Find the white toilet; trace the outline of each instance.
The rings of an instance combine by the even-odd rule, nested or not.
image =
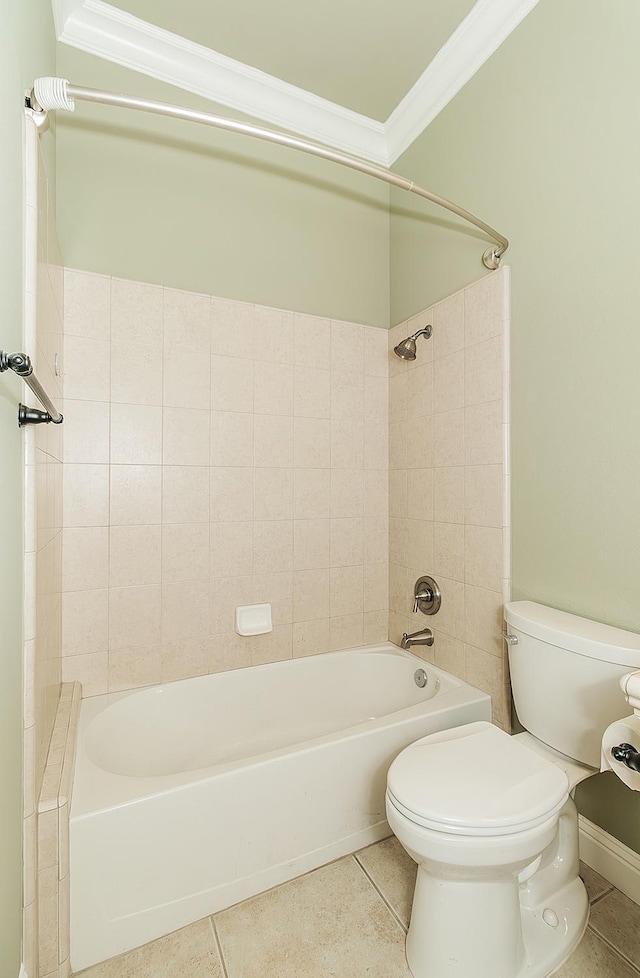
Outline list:
[[[406,948],[408,964],[415,978],[545,978],[568,957],[582,936],[589,915],[585,888],[578,875],[578,833],[576,808],[569,794],[576,784],[599,768],[601,740],[605,728],[625,711],[618,684],[622,674],[640,666],[640,636],[526,601],[505,605],[513,697],[521,724],[529,731],[512,737],[487,722],[476,722],[424,737],[398,754],[388,773],[386,803],[388,821],[397,838],[419,866]]]

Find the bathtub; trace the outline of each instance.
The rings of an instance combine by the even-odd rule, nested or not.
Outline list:
[[[387,642],[377,646],[281,662],[132,691],[89,698],[82,702],[70,823],[71,904],[71,967],[75,972],[154,939],[389,835],[384,799],[387,768],[397,752],[417,738],[448,727],[491,717],[489,696]],[[427,686],[419,689],[413,677],[418,668],[428,674]]]

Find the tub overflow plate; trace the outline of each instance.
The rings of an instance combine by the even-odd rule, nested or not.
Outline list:
[[[416,684],[419,688],[423,688],[427,685],[428,679],[427,672],[423,669],[417,669],[414,674],[414,680]]]

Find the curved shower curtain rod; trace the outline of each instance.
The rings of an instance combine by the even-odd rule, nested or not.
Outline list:
[[[382,167],[327,147],[291,136],[285,133],[166,103],[71,85],[65,78],[43,77],[35,80],[30,102],[32,110],[45,114],[49,110],[74,110],[76,100],[129,108],[180,119],[255,137],[329,160],[367,174],[386,183],[422,197],[448,210],[484,232],[497,243],[497,247],[487,248],[482,257],[484,265],[491,270],[498,269],[502,257],[509,245],[508,239],[470,212],[445,198],[426,190],[410,180]]]

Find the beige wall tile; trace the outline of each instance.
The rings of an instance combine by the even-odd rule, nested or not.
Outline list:
[[[407,454],[407,468],[428,468],[434,466],[435,435],[434,435],[437,418],[434,420],[431,416],[417,419],[411,419],[406,422]]]
[[[407,417],[411,419],[425,417],[434,412],[434,363],[425,363],[407,372],[407,398],[406,411]],[[439,369],[437,363],[435,369]]]
[[[313,519],[328,518],[330,514],[330,489],[331,469],[300,469],[296,468],[294,472],[294,519]]]
[[[254,420],[254,463],[256,467],[279,467],[292,468],[294,463],[294,419],[289,417],[255,415]],[[306,419],[296,419],[296,421],[306,421]]]
[[[408,548],[408,521],[404,519],[397,519],[391,518],[389,521],[389,563],[405,566],[408,559],[407,546]]]
[[[414,468],[407,471],[407,513],[409,517],[430,520],[434,518],[434,470],[430,468]]]
[[[331,321],[331,370],[349,372],[355,375],[364,375],[364,355],[365,343],[364,330],[362,326],[350,323]]]
[[[441,608],[432,619],[432,627],[462,641],[465,639],[465,587],[463,583],[442,578],[438,580],[442,596]]]
[[[243,577],[237,577],[214,579],[210,581],[209,605],[210,623],[213,633],[217,625],[223,624],[228,628],[233,629],[235,620],[235,609],[239,606],[251,604],[253,600],[253,586],[252,577],[247,575]]]
[[[209,586],[207,580],[162,584],[162,622],[163,668],[164,670],[164,644],[185,643],[187,639],[207,640],[209,632]]]
[[[364,469],[364,502],[366,513],[370,516],[387,518],[389,510],[389,473],[387,469],[371,470]]]
[[[434,526],[432,522],[420,520],[409,520],[407,528],[407,546],[406,553],[407,565],[415,570],[424,573],[429,573],[434,564]]]
[[[315,520],[294,520],[294,567],[296,571],[302,570],[326,568],[330,567],[330,520],[319,519]]]
[[[209,357],[211,350],[211,300],[209,296],[166,288],[163,291],[164,341],[165,358],[175,354],[188,353]]]
[[[176,352],[165,356],[162,367],[162,402],[165,407],[186,407],[210,411],[211,397],[211,374],[209,357],[188,352]]]
[[[294,470],[290,468],[255,468],[255,489],[254,518],[258,520],[288,520],[293,518]]]
[[[330,571],[330,616],[334,618],[361,613],[364,609],[364,584],[363,565],[347,567],[333,567]]]
[[[159,406],[162,402],[163,315],[162,302],[162,288],[114,278],[111,290],[112,317],[111,344],[111,398],[112,402],[154,405]]]
[[[367,420],[375,420],[387,423],[389,409],[389,394],[388,379],[385,375],[381,377],[365,375],[364,382],[364,415]]]
[[[433,312],[433,319],[434,331],[430,342],[433,343],[434,357],[440,358],[462,349],[465,343],[464,326],[464,292],[458,292],[435,306]]]
[[[276,625],[271,633],[250,638],[251,646],[251,659],[253,666],[292,658],[293,636],[291,623],[283,625]]]
[[[255,324],[255,308],[254,304],[233,300],[211,297],[211,354],[219,356],[234,356],[240,351],[245,358],[253,357],[254,332]]]
[[[389,564],[383,562],[374,564],[364,564],[364,585],[363,608],[365,613],[386,610],[389,604]]]
[[[467,347],[501,333],[502,327],[502,276],[489,274],[469,288],[464,291],[465,343]]]
[[[292,416],[293,412],[293,366],[289,364],[265,362],[258,361],[254,365],[254,413],[258,414]]]
[[[332,369],[330,376],[331,396],[331,419],[346,420],[364,417],[364,373],[356,374],[352,372]]]
[[[210,472],[208,467],[184,466],[162,466],[162,519],[164,523],[200,523],[208,520],[210,513]],[[212,499],[211,512],[212,518],[218,518],[214,509]],[[213,483],[215,469],[211,471],[211,483]],[[252,498],[252,482],[250,494]]]
[[[359,518],[330,519],[330,567],[340,567],[362,565],[364,561],[363,519]]]
[[[503,643],[502,634],[504,630],[502,594],[491,591],[466,585],[465,590],[465,640],[467,644],[472,645],[499,657],[503,656]]]
[[[434,420],[434,450],[433,463],[436,467],[441,466],[459,466],[465,464],[465,446],[464,409],[460,409],[437,415]]]
[[[210,544],[209,539],[209,523],[167,524],[162,527],[162,584],[187,581],[200,581],[209,579]]]
[[[503,340],[501,335],[496,336],[470,347],[465,350],[465,406],[498,400],[502,398],[503,368]]]
[[[246,521],[254,519],[254,469],[250,467],[211,467],[210,472],[210,512],[212,521],[218,522],[239,521]]]
[[[108,682],[109,692],[114,692],[122,690],[156,684],[161,682],[161,645],[139,647],[122,649],[113,649],[109,652],[108,673]]]
[[[68,527],[91,526],[106,526],[109,522],[109,467],[105,465],[79,464],[70,463],[63,466],[63,525]]]
[[[329,618],[325,619],[294,623],[292,629],[293,657],[324,653],[329,650]]]
[[[331,422],[323,419],[296,417],[294,421],[294,464],[296,468],[318,469],[327,468],[331,465]]]
[[[462,524],[442,523],[434,523],[434,543],[433,564],[434,572],[436,577],[442,576],[457,581],[465,581],[465,528]]]
[[[362,613],[358,614],[352,614],[330,619],[330,628],[329,651],[337,651],[342,649],[357,648],[363,644],[364,617]]]
[[[335,518],[348,517],[362,517],[364,510],[364,474],[362,470],[337,469],[331,471],[331,516]]]
[[[57,806],[53,809],[32,816],[27,820],[34,827],[37,819],[37,863],[39,872],[54,867],[58,871],[58,811]]]
[[[169,682],[208,674],[211,660],[211,639],[189,636],[184,638],[180,637],[174,641],[164,643],[161,647],[161,683]]]
[[[246,636],[239,636],[230,625],[219,622],[214,622],[211,627],[210,653],[209,658],[209,672],[213,673],[251,666],[251,639]]]
[[[363,443],[363,461],[365,469],[388,469],[390,464],[390,455],[389,448],[390,440],[389,426],[383,422],[367,422],[364,428]]]
[[[66,528],[62,534],[64,558],[62,578],[62,591],[92,590],[106,587],[108,583],[108,527],[103,527]]]
[[[264,574],[256,574],[253,579],[253,603],[258,604],[269,603],[272,609],[272,619],[274,627],[285,624],[290,624],[293,620],[293,573],[289,571]]]
[[[365,357],[365,375],[384,378],[388,377],[388,331],[374,327],[364,327]]]
[[[208,411],[175,407],[164,409],[162,413],[162,460],[164,465],[191,465],[202,466],[208,464],[210,448],[210,415]]]
[[[66,268],[64,272],[64,327],[67,334],[105,339],[109,339],[110,329],[110,280],[107,276],[83,272]]]
[[[501,464],[503,449],[502,410],[501,401],[493,401],[488,403],[474,405],[466,408],[464,412],[464,455],[465,465]]]
[[[388,559],[389,541],[389,521],[387,517],[372,517],[366,516],[363,522],[363,532],[364,536],[363,551],[364,563],[386,563]]]
[[[460,640],[452,637],[444,632],[440,631],[434,629],[434,642],[435,664],[440,668],[464,680],[465,678],[465,666],[464,643]]]
[[[161,587],[156,585],[149,586],[118,588],[111,589],[109,593],[109,632],[110,650],[115,649],[154,645],[159,644],[161,639],[162,610],[161,605]]]
[[[502,526],[503,514],[503,496],[502,465],[482,465],[480,466],[466,466],[465,471],[465,522],[469,524],[498,527]]]
[[[380,642],[386,642],[388,639],[388,611],[375,611],[364,614],[363,627],[363,645],[376,644]]]
[[[330,366],[330,355],[331,325],[329,320],[298,313],[294,313],[294,361],[296,365],[328,370]]]
[[[295,366],[294,371],[294,381],[293,414],[298,417],[329,419],[331,415],[331,389],[330,382],[331,376],[329,370],[315,367]]]
[[[38,916],[39,946],[39,964],[40,974],[45,976],[52,972],[57,972],[58,964],[58,890],[57,867],[53,867],[42,871],[38,873]]]
[[[253,574],[253,558],[254,524],[250,522],[239,522],[217,523],[212,522],[210,529],[210,574],[212,578],[220,578],[237,577]]]
[[[161,579],[161,527],[157,525],[146,526],[131,525],[110,527],[109,562],[109,587],[114,588],[122,588],[140,585],[159,584]]]
[[[64,440],[63,461],[73,463],[109,463],[109,440],[110,408],[109,403],[80,401],[65,399],[62,408],[64,416]]]
[[[293,364],[294,334],[293,326],[294,320],[293,313],[287,310],[282,310],[261,306],[255,306],[255,313],[254,356],[256,360],[287,364]]]
[[[159,523],[161,519],[162,479],[162,468],[158,465],[113,465],[110,470],[110,525],[143,524]]]
[[[407,468],[408,459],[407,446],[407,434],[408,430],[406,421],[402,421],[389,424],[389,433],[388,437],[389,453],[389,466],[390,470],[402,470]]]
[[[490,695],[492,699],[492,710],[493,718],[502,724],[506,722],[504,698],[504,680],[502,659],[484,650],[465,644],[465,680]]]
[[[211,466],[253,466],[254,460],[254,419],[252,414],[213,411],[210,417],[211,432],[210,461]]]
[[[407,519],[408,491],[408,475],[407,470],[394,469],[389,471],[389,517]]]
[[[62,595],[62,652],[64,656],[106,651],[109,647],[108,624],[108,589],[90,590],[75,592],[68,592]]]
[[[253,396],[254,364],[252,360],[229,357],[211,356],[211,407],[213,411],[248,413],[253,413]]]
[[[64,388],[65,396],[70,399],[97,401],[108,401],[110,385],[110,341],[86,336],[67,335],[64,339]]]
[[[488,527],[466,526],[465,531],[465,577],[466,583],[501,593],[503,576],[503,532],[500,528]]]
[[[407,411],[408,395],[408,380],[407,371],[403,373],[391,376],[389,380],[389,421],[393,423],[405,420],[408,415]]]
[[[286,520],[282,521],[254,521],[254,558],[253,565],[255,574],[266,574],[293,570],[293,520]]]
[[[434,374],[433,408],[435,413],[449,412],[464,406],[464,384],[465,380],[464,367],[465,360],[463,351],[458,351],[435,361],[433,366]]]
[[[160,464],[162,460],[162,411],[161,407],[113,403],[111,407],[111,464]]]
[[[72,656],[68,656],[62,659],[62,682],[80,682],[82,686],[82,692],[83,698],[108,692],[108,652],[103,652]]]
[[[433,510],[433,518],[441,522],[463,523],[465,519],[465,467],[438,467],[433,470],[434,491]]]
[[[315,570],[295,571],[293,578],[293,621],[298,622],[307,621],[315,619],[329,619],[329,568]]]
[[[332,468],[342,468],[359,469],[364,467],[364,424],[361,418],[349,421],[341,420],[331,420],[330,425],[330,464]],[[374,468],[384,468],[382,453],[380,451],[380,457],[370,461],[367,467]]]

